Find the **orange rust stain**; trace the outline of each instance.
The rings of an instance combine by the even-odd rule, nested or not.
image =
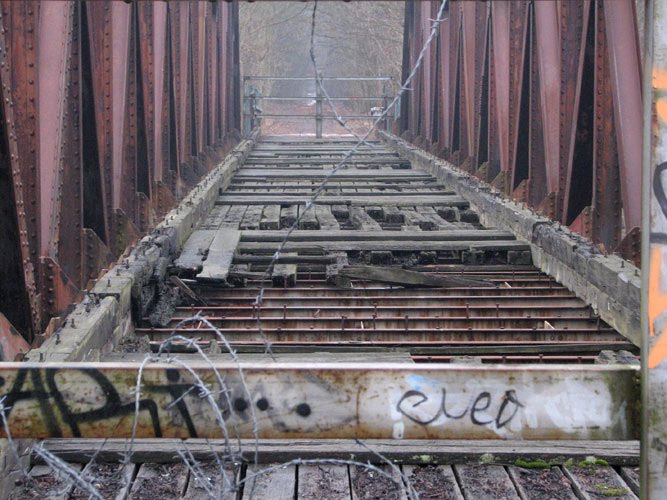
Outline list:
[[[667,69],[658,68],[654,68],[652,76],[653,82],[653,88],[663,89],[667,88]]]
[[[655,322],[667,309],[667,293],[662,291],[663,257],[663,246],[652,246],[650,254],[650,266],[648,300],[649,332],[651,336],[655,336]],[[663,331],[657,333],[661,336],[650,349],[649,356],[649,368],[656,368],[667,356],[667,334]]]
[[[656,105],[656,109],[657,115],[662,122],[667,123],[667,100],[663,99],[661,99],[657,100]]]

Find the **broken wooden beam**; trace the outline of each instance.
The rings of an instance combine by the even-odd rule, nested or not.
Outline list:
[[[340,269],[339,274],[345,277],[409,287],[487,287],[493,288],[497,285],[489,281],[483,280],[466,278],[458,276],[441,276],[406,270],[398,268],[390,267],[358,266],[350,266]]]

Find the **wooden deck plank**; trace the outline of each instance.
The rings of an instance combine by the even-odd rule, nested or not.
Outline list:
[[[295,230],[290,235],[290,241],[304,241],[308,242],[319,241],[384,241],[388,240],[403,241],[469,241],[516,240],[511,232],[499,230],[458,230],[419,232],[405,232],[387,231],[380,233],[374,230],[348,231],[324,230]],[[286,230],[276,231],[246,231],[241,232],[241,242],[259,242],[270,241],[281,242],[287,234]]]
[[[267,465],[249,465],[246,472],[243,491],[243,500],[293,500],[295,495],[296,473],[296,466],[282,467],[269,472],[261,473],[262,471],[275,466],[277,464],[269,464]],[[253,474],[257,475],[252,479]]]
[[[194,465],[195,473],[191,471],[187,489],[183,497],[184,500],[208,500],[212,498],[220,500],[236,500],[238,493],[234,488],[237,486],[238,474],[240,466],[238,471],[228,468],[221,469],[219,464],[214,462]]]
[[[263,213],[260,222],[260,230],[280,230],[280,214],[281,208],[279,204],[272,204],[270,205],[265,205],[263,209]]]
[[[497,498],[501,498],[508,500],[520,500],[515,487],[503,466],[495,465],[471,465],[461,464],[453,466],[463,495],[466,499]]]
[[[232,263],[235,252],[239,243],[241,232],[232,229],[218,231],[210,246],[207,258],[203,261],[201,272],[197,274],[197,279],[204,281],[225,281],[228,275],[230,267]]]
[[[436,466],[424,466],[404,465],[402,469],[405,476],[421,499],[456,500],[462,500],[464,499],[451,466],[446,465]]]
[[[578,498],[584,500],[600,500],[612,497],[619,500],[636,500],[638,497],[633,493],[631,489],[612,467],[605,465],[593,465],[580,467],[581,466],[566,466],[563,470],[565,474],[572,483],[573,488]]]
[[[336,231],[340,230],[340,225],[336,218],[332,213],[330,205],[315,205],[315,210],[316,216],[320,226],[320,229],[326,231]]]
[[[67,500],[73,488],[73,480],[68,475],[61,471],[57,471],[46,465],[34,465],[29,473],[31,480],[22,484],[17,486],[9,495],[9,500]],[[81,464],[71,464],[71,468],[77,472],[81,470]]]
[[[305,206],[299,206],[299,217],[300,215],[299,228],[301,230],[320,230],[320,225],[317,218],[315,206],[311,206],[307,211]]]
[[[530,244],[519,241],[493,240],[489,241],[479,240],[456,240],[452,241],[440,240],[436,241],[428,240],[415,240],[409,241],[391,238],[395,232],[390,233],[377,231],[385,236],[384,241],[315,241],[311,242],[305,241],[289,241],[283,246],[283,251],[290,252],[322,251],[329,252],[352,251],[387,251],[410,252],[437,251],[469,251],[473,250],[499,252],[511,250],[520,251],[530,251]],[[254,253],[261,252],[274,253],[279,246],[280,242],[245,242],[241,241],[238,247],[239,251],[246,253]]]
[[[157,496],[162,500],[174,500],[181,499],[185,492],[188,481],[188,470],[184,463],[163,464],[145,463],[141,466],[133,483],[128,500],[139,500],[151,496]]]
[[[350,474],[352,500],[403,500],[406,498],[405,491],[400,475],[394,470],[386,465],[376,465],[377,468],[390,475],[391,479],[371,469],[359,466],[350,466],[349,470]]]
[[[283,205],[281,209],[280,216],[280,227],[287,229],[291,228],[296,222],[298,214],[298,205]]]
[[[637,389],[637,367],[620,365],[512,365],[390,364],[385,363],[324,365],[315,363],[266,365],[247,363],[242,366],[247,389],[266,403],[258,415],[257,426],[260,437],[327,438],[417,438],[478,439],[505,438],[540,439],[555,437],[566,439],[627,439],[635,437],[633,402]],[[0,390],[10,408],[7,421],[14,437],[45,438],[60,434],[70,436],[73,422],[59,424],[44,411],[43,397],[17,398],[36,383],[48,386],[52,376],[57,378],[58,384],[44,395],[45,399],[76,394],[77,408],[97,408],[107,403],[110,391],[121,402],[97,418],[75,422],[81,437],[126,437],[132,435],[132,419],[118,419],[134,412],[136,379],[140,363],[2,363],[0,374],[5,383]],[[240,409],[229,415],[237,420],[241,437],[252,436],[253,425],[244,412],[250,402],[245,399],[237,367],[232,363],[192,363],[188,369],[165,363],[154,363],[143,367],[140,407],[143,411],[136,437],[221,437],[209,400],[201,399],[192,370],[212,391],[237,390]],[[174,399],[178,399],[182,419],[175,419],[170,408]],[[447,418],[444,411],[463,415],[458,419]],[[225,387],[221,387],[217,374],[225,379]],[[181,390],[172,392],[176,380]]]
[[[417,205],[440,206],[454,206],[463,207],[468,206],[468,202],[463,198],[455,195],[425,195],[417,197],[401,197],[399,193],[394,195],[379,195],[372,198],[372,204],[367,196],[351,195],[334,196],[330,195],[323,195],[317,198],[317,204],[338,205],[365,206],[370,204],[375,205],[386,205],[404,207],[413,207]],[[216,205],[264,205],[277,202],[275,197],[258,194],[251,196],[244,196],[236,195],[231,191],[220,196],[216,201]],[[293,196],[287,195],[280,198],[281,204],[298,205],[304,205],[311,200],[309,196]]]
[[[619,470],[620,475],[626,483],[636,495],[640,495],[640,486],[639,467],[621,467]]]
[[[522,500],[530,500],[538,498],[547,498],[555,500],[576,500],[577,498],[573,490],[571,481],[563,475],[563,473],[559,467],[553,467],[546,469],[528,469],[512,466],[507,469]]]
[[[254,205],[249,205],[239,225],[240,230],[258,230],[260,227],[260,223],[264,206]]]
[[[229,206],[221,205],[215,205],[211,210],[208,215],[206,219],[198,229],[201,230],[208,230],[210,229],[215,230],[219,228],[224,220],[225,217],[230,208]]]
[[[133,480],[137,467],[135,464],[103,463],[96,463],[87,465],[82,474],[88,479],[100,495],[106,499],[125,500],[127,497],[126,492],[131,489]],[[76,487],[70,496],[70,500],[86,500],[90,498],[90,492]]]
[[[202,266],[203,259],[216,235],[217,230],[207,229],[209,230],[197,230],[193,232],[184,245],[180,255],[174,262],[174,266],[180,269],[187,270],[199,270]]]
[[[320,499],[333,500],[350,500],[351,495],[348,468],[346,465],[326,465],[298,465],[298,486],[297,499],[302,500]]]
[[[363,208],[354,206],[349,208],[349,220],[356,228],[356,229],[365,233],[370,232],[379,232],[383,230],[379,223],[369,216]]]

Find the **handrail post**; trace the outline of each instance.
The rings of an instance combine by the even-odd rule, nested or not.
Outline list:
[[[316,107],[315,109],[316,115],[315,119],[316,123],[316,138],[322,138],[322,120],[323,122],[322,113],[322,92],[320,78],[316,76]]]

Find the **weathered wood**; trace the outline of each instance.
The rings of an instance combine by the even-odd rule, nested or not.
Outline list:
[[[100,495],[106,499],[124,500],[128,497],[127,493],[131,488],[137,466],[133,464],[101,463],[88,464],[84,470],[83,476],[90,481]],[[88,500],[90,497],[90,492],[75,486],[69,500]]]
[[[225,217],[229,210],[230,206],[220,205],[215,205],[211,210],[205,220],[198,229],[201,230],[217,230],[221,225]]]
[[[230,207],[223,220],[220,227],[222,228],[239,229],[239,226],[247,209],[247,205],[236,205]]]
[[[182,499],[187,485],[188,477],[188,470],[184,463],[164,464],[144,463],[141,466],[133,483],[129,498],[139,500],[147,497],[156,491],[160,491],[160,498],[165,500],[178,499]]]
[[[333,241],[385,241],[389,239],[399,241],[474,241],[515,240],[514,235],[508,231],[496,230],[455,230],[420,232],[395,232],[397,231],[379,233],[375,230],[343,231],[321,230],[317,231],[295,230],[289,235],[289,240],[294,242]],[[285,229],[280,231],[243,231],[241,235],[241,242],[282,242],[288,233]]]
[[[311,242],[303,241],[288,241],[283,248],[283,251],[292,252],[319,251],[331,252],[350,251],[383,251],[411,252],[430,251],[456,251],[460,252],[479,251],[504,252],[510,250],[516,250],[525,251],[530,250],[530,245],[520,241],[505,241],[501,240],[493,241],[435,241],[431,240],[405,241],[393,238],[399,232],[382,232],[386,239],[382,241],[317,241]],[[244,252],[267,252],[274,253],[279,246],[279,242],[246,242],[240,241],[238,249]]]
[[[8,498],[11,500],[40,500],[44,499],[53,500],[67,500],[73,488],[73,479],[63,472],[57,471],[46,465],[34,465],[30,471],[29,475],[32,480],[28,481],[21,480],[23,484],[18,485],[10,494]],[[80,464],[72,464],[72,469],[77,472],[81,470]]]
[[[259,229],[263,210],[263,206],[254,205],[250,205],[244,214],[243,218],[240,223],[239,228],[242,230],[255,230]]]
[[[366,212],[370,217],[379,222],[384,221],[384,210],[382,206],[377,206],[367,206],[365,209]],[[401,193],[402,197],[405,193]]]
[[[417,205],[440,206],[455,206],[464,207],[469,204],[464,198],[454,195],[425,195],[417,197],[407,197],[403,198],[399,194],[395,195],[380,195],[372,198],[373,205],[390,205],[402,207],[413,207]],[[252,196],[240,196],[230,192],[222,195],[216,200],[216,205],[264,205],[276,202],[276,197],[266,196],[260,193]],[[339,205],[366,206],[370,200],[366,196],[344,195],[339,196],[323,195],[317,198],[317,203],[323,205]],[[280,202],[285,205],[304,205],[310,201],[310,196],[292,196],[288,195],[280,198]]]
[[[513,463],[517,460],[535,461],[540,460],[561,464],[570,459],[580,461],[591,455],[604,460],[613,465],[637,465],[639,461],[639,441],[593,441],[455,440],[384,440],[366,439],[365,444],[371,449],[396,463],[447,464],[478,463],[482,457],[492,456],[499,463]],[[298,458],[309,459],[325,456],[345,460],[376,461],[378,457],[352,439],[330,439],[322,440],[289,438],[291,439],[260,439],[257,447],[260,463],[283,462]],[[218,440],[188,439],[184,441],[163,438],[159,439],[139,439],[135,441],[131,461],[136,463],[149,462],[163,463],[181,460],[173,451],[185,445],[197,460],[214,460],[213,453],[224,453],[224,443]],[[114,461],[123,457],[128,443],[123,439],[57,439],[44,441],[44,446],[54,454],[69,462],[88,463],[92,454],[99,453],[98,461]],[[255,450],[254,438],[241,441],[243,449]]]
[[[309,179],[323,179],[330,175],[331,169],[319,169],[297,168],[282,169],[260,168],[253,168],[245,167],[238,171],[234,179],[235,181],[271,178],[273,180],[277,181],[281,179],[297,179],[302,180]],[[433,178],[430,175],[423,172],[388,169],[378,169],[374,170],[351,168],[347,168],[338,171],[331,179],[332,181],[366,179],[377,181],[388,179],[395,180],[429,180]]]
[[[363,208],[354,206],[349,208],[349,220],[358,230],[366,232],[373,231],[382,231],[382,227],[373,219],[369,216]]]
[[[307,211],[305,206],[299,206],[299,214],[300,218],[299,225],[299,229],[304,230],[320,230],[320,225],[317,219],[316,213],[315,206],[311,206]]]
[[[295,495],[296,473],[296,466],[283,467],[279,467],[266,472],[261,472],[277,466],[277,464],[270,464],[268,465],[249,465],[246,474],[243,490],[243,500],[293,500]]]
[[[320,498],[328,500],[349,500],[351,494],[347,465],[300,465],[298,468],[298,491],[297,498],[302,499],[315,499]]]
[[[555,437],[566,439],[626,439],[635,437],[637,430],[633,401],[637,390],[637,367],[604,365],[532,365],[517,367],[501,365],[465,366],[442,364],[362,364],[344,363],[336,365],[300,364],[243,364],[245,387],[239,379],[238,367],[231,363],[214,364],[226,385],[222,387],[211,365],[193,362],[190,367],[213,395],[223,391],[233,395],[234,404],[228,418],[236,421],[242,437],[252,436],[253,423],[246,417],[248,404],[258,404],[257,426],[260,437],[381,438],[504,438],[541,439]],[[5,363],[0,366],[0,375],[5,382],[0,391],[8,408],[8,426],[15,438],[70,437],[77,433],[84,437],[129,437],[132,432],[132,418],[122,418],[134,414],[137,373],[141,365],[135,363]],[[157,363],[143,367],[138,437],[221,437],[210,400],[201,397],[193,373],[175,364]],[[66,406],[56,414],[50,403],[55,400]],[[87,408],[106,409],[87,414]],[[249,402],[244,387],[254,396]],[[174,409],[171,404],[176,398],[180,404]],[[59,413],[71,416],[60,420]],[[455,420],[446,415],[461,415]]]
[[[472,279],[455,276],[438,276],[417,272],[404,270],[399,268],[385,267],[361,266],[348,266],[340,270],[339,274],[346,277],[404,286],[429,287],[459,287],[463,286],[478,287],[487,287],[494,288],[496,285],[489,281]]]
[[[280,219],[280,228],[291,228],[295,223],[297,219],[298,213],[298,205],[290,205],[288,206],[284,206],[281,208]]]
[[[399,208],[395,206],[388,206],[384,208],[385,222],[393,224],[404,224],[405,220],[403,212]]]
[[[406,499],[404,488],[400,475],[393,469],[386,465],[378,465],[377,468],[383,471],[391,477],[380,474],[374,470],[359,466],[350,466],[349,470],[352,496],[352,500],[402,500]]]
[[[621,467],[619,471],[622,478],[635,494],[638,495],[640,494],[640,486],[639,467]]]
[[[209,253],[203,264],[201,272],[197,276],[197,280],[208,281],[220,281],[224,282],[227,278],[237,246],[239,243],[241,232],[231,229],[218,231],[209,249]]]
[[[519,497],[513,484],[503,466],[495,465],[473,465],[459,464],[454,466],[463,495],[467,498],[501,498],[509,500],[519,500]]]
[[[174,266],[182,270],[197,271],[201,269],[203,260],[217,232],[216,230],[198,230],[193,232],[184,245],[180,255],[174,262]]]
[[[282,263],[280,264],[275,264],[272,273],[272,283],[274,287],[279,288],[296,287],[297,277],[297,264],[292,264]],[[291,254],[292,258],[297,254]]]
[[[333,214],[331,210],[331,206],[327,205],[315,205],[315,210],[316,216],[320,226],[321,230],[329,231],[334,230],[336,231],[340,229],[340,225],[336,218]]]
[[[336,219],[340,221],[344,221],[349,220],[349,209],[348,205],[331,205],[331,209],[332,213]]]
[[[264,206],[263,211],[262,218],[260,222],[260,230],[280,230],[280,215],[281,209],[280,205],[276,204],[272,204]]]
[[[184,500],[208,500],[212,498],[223,500],[236,500],[238,492],[234,488],[236,487],[238,479],[238,470],[234,470],[226,467],[222,469],[218,463],[213,462],[202,464],[197,464],[194,468],[197,474],[190,473],[190,477],[187,489],[183,497]]]
[[[436,466],[423,466],[405,465],[402,470],[404,475],[421,498],[431,499],[452,500],[462,500],[464,499],[453,471],[451,467],[446,465]]]
[[[522,500],[531,500],[535,498],[546,498],[562,500],[576,500],[577,498],[572,488],[571,482],[564,475],[559,467],[552,467],[545,469],[536,468],[536,469],[523,468],[512,466],[508,468],[508,472]]]
[[[273,364],[277,361],[283,363],[306,363],[331,364],[351,362],[360,363],[413,363],[410,353],[406,351],[400,352],[393,351],[387,352],[326,352],[295,353],[274,352],[272,357],[265,353],[247,353],[237,352],[236,355],[241,362],[248,363],[262,363]],[[141,363],[146,357],[152,355],[147,353],[130,353],[112,352],[104,357],[104,362],[122,362]],[[164,360],[168,358],[181,360],[188,363],[202,361],[201,354],[179,353],[162,354]],[[219,353],[206,356],[212,361],[220,362],[232,360],[230,353]]]
[[[572,486],[578,498],[585,500],[597,500],[611,497],[621,500],[636,500],[637,496],[633,493],[631,489],[616,472],[612,467],[605,465],[593,465],[595,464],[581,467],[576,465],[572,466],[566,466],[563,470],[568,479],[572,482]]]

